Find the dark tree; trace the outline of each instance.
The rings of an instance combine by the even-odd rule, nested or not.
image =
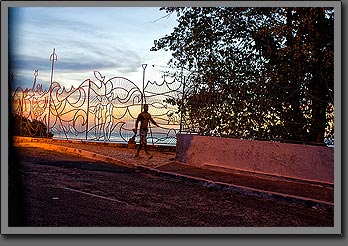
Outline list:
[[[47,127],[43,122],[36,120],[31,120],[25,117],[21,116],[17,114],[11,114],[9,122],[10,122],[10,135],[13,136],[19,136],[40,137],[53,137],[53,133],[47,133]]]
[[[160,8],[168,13],[177,15],[178,25],[171,34],[154,41],[153,51],[162,49],[172,51],[173,59],[168,63],[174,67],[190,71],[190,76],[186,76],[186,88],[184,104],[178,99],[171,102],[179,105],[187,124],[196,129],[202,134],[222,136],[315,142],[323,143],[324,134],[329,120],[327,116],[333,108],[333,33],[333,9],[327,8],[248,8],[206,7],[188,8]]]

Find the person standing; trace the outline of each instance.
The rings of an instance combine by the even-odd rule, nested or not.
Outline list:
[[[135,157],[139,157],[139,154],[142,147],[144,147],[144,150],[148,157],[148,159],[151,159],[153,157],[148,151],[147,144],[147,140],[148,126],[150,121],[152,123],[157,126],[159,125],[154,121],[152,117],[148,111],[148,104],[144,104],[144,107],[143,112],[140,113],[137,118],[135,125],[135,134],[137,134],[138,127],[139,121],[140,123],[140,141]]]

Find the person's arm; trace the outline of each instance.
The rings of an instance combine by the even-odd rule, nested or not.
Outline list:
[[[160,126],[153,120],[152,115],[150,119],[151,123],[152,123],[158,127]]]

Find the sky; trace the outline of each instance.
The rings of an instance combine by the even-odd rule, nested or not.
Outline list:
[[[58,59],[54,64],[54,73],[53,80],[68,88],[72,86],[78,87],[86,78],[95,81],[94,71],[99,71],[107,79],[114,77],[124,77],[132,81],[142,89],[143,79],[143,69],[142,64],[147,64],[145,71],[145,84],[148,80],[161,82],[162,71],[166,68],[167,63],[171,56],[170,51],[150,51],[155,40],[170,34],[176,25],[175,14],[166,18],[166,11],[160,11],[158,7],[10,7],[9,12],[9,59],[10,73],[14,75],[12,87],[32,88],[34,78],[34,71],[38,69],[36,84],[41,84],[45,90],[50,84],[52,64],[50,58],[54,48]]]

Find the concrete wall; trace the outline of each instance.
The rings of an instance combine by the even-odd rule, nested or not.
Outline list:
[[[209,165],[240,170],[250,171],[260,173],[300,179],[309,180],[327,183],[334,183],[334,149],[323,146],[314,146],[294,144],[249,140],[222,138],[192,135],[178,134],[177,139],[177,147],[176,158],[178,161],[192,165],[201,166]]]

